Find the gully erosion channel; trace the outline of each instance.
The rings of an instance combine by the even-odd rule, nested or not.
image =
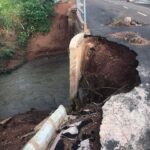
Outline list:
[[[30,110],[31,108],[35,108],[39,110],[48,110],[50,111],[54,109],[60,104],[66,105],[68,104],[69,78],[68,71],[69,73],[68,64],[68,56],[65,54],[60,54],[56,56],[52,56],[38,59],[29,62],[22,67],[15,71],[10,74],[0,76],[0,119]]]

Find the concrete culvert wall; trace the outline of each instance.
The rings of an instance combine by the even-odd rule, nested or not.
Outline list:
[[[136,69],[138,65],[138,61],[136,59],[137,54],[128,48],[106,40],[101,38],[95,37],[87,37],[86,39],[85,37],[85,42],[84,49],[85,47],[82,63],[82,77],[79,84],[78,95],[79,98],[82,104],[93,101],[96,102],[101,102],[105,100],[112,95],[121,92],[128,92],[140,83],[140,78]]]

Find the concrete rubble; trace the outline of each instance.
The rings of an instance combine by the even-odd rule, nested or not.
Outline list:
[[[80,147],[76,150],[90,150],[90,143],[89,139],[87,139],[82,141],[81,140]]]
[[[72,127],[69,127],[66,131],[65,129],[62,133],[64,136],[66,134],[77,135],[79,131],[78,130],[76,126]]]
[[[131,92],[127,93],[119,94],[111,97],[109,101],[104,104],[103,109],[103,117],[102,124],[100,127],[100,133],[102,148],[102,150],[118,150],[121,148],[123,148],[127,150],[148,150],[149,147],[150,149],[150,117],[149,119],[150,113],[150,108],[149,110],[150,102],[147,100],[148,92],[142,85],[139,87],[135,87]]]

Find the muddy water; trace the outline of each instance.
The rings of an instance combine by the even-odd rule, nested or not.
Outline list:
[[[24,66],[10,74],[6,75],[1,75],[0,78],[0,118],[3,118],[11,115],[30,110],[32,108],[36,108],[40,110],[48,110],[50,111],[54,109],[60,104],[68,105],[68,94],[69,80],[68,82],[69,77],[68,72],[69,72],[68,67],[68,56],[63,54],[63,55],[56,56],[43,58],[35,60],[24,65]]]

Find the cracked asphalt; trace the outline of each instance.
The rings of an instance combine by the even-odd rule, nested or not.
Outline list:
[[[108,149],[108,150],[117,148],[117,145],[125,146],[128,149],[124,143],[126,143],[126,139],[124,139],[124,136],[120,134],[122,130],[126,132],[126,136],[132,143],[133,149],[140,149],[136,147],[140,146],[144,149],[149,149],[150,145],[149,141],[150,137],[149,133],[150,125],[149,118],[147,121],[146,116],[150,115],[149,106],[150,108],[150,60],[150,44],[146,45],[134,45],[123,39],[116,39],[111,37],[110,35],[115,33],[122,32],[134,32],[144,38],[150,41],[150,12],[149,5],[145,7],[144,5],[137,4],[131,3],[121,0],[87,0],[87,25],[91,35],[94,36],[98,36],[120,45],[125,46],[137,53],[137,59],[139,63],[137,68],[141,80],[141,84],[137,87],[136,87],[128,93],[125,93],[112,96],[103,106],[103,119],[100,128],[100,133],[102,149]],[[128,27],[124,26],[112,26],[108,25],[116,19],[125,17],[130,17],[135,20],[143,24],[143,26],[132,26]],[[115,114],[117,118],[120,118],[121,123],[126,123],[126,119],[130,121],[130,125],[119,126],[118,121],[113,115],[114,109],[116,112]],[[135,102],[135,106],[134,111],[130,112],[131,102]],[[133,134],[137,139],[132,139]],[[124,104],[129,102],[129,105]],[[133,128],[136,130],[129,130]],[[117,143],[110,143],[115,142]]]
[[[133,45],[124,40],[120,40],[110,37],[110,33],[111,34],[118,32],[134,32],[150,41],[150,9],[147,7],[142,6],[144,5],[139,5],[120,0],[112,1],[114,0],[100,0],[102,1],[96,0],[87,0],[87,25],[90,31],[90,34],[94,36],[98,36],[103,37],[108,39],[106,40],[112,41],[116,43],[121,44],[128,47],[133,50],[137,53],[137,60],[139,61],[139,65],[137,69],[139,72],[140,77],[142,82],[141,84],[148,90],[149,90],[149,86],[145,86],[149,84],[150,84],[150,60],[149,62],[150,56],[150,45],[141,46],[137,45]],[[122,27],[112,27],[107,25],[107,24],[112,22],[114,19],[127,17],[128,16],[135,20],[144,24],[146,24],[144,26],[140,26]],[[147,75],[143,75],[146,74],[147,72]],[[150,93],[149,96],[150,98]]]

